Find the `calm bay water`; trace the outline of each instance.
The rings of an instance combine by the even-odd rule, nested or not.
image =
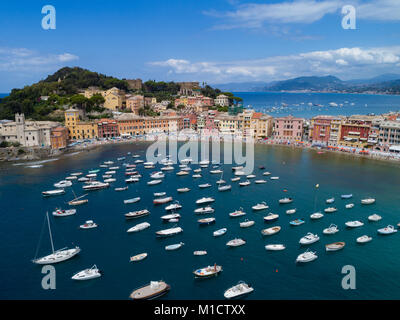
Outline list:
[[[367,114],[371,113],[380,114],[392,111],[400,111],[400,96],[388,95],[352,94],[320,93],[282,93],[260,92],[236,92],[235,94],[243,99],[243,106],[249,105],[256,110],[265,112],[275,117],[291,115],[306,118],[310,118],[316,115],[340,115]],[[343,106],[333,107],[328,106],[332,101],[338,105],[343,104]],[[287,107],[281,108],[283,102]],[[308,106],[310,102],[314,106]],[[314,105],[321,105],[324,107],[318,106]]]
[[[260,145],[255,147],[255,175],[262,177],[261,165],[281,179],[261,185],[252,184],[242,188],[232,182],[232,191],[217,193],[216,181],[221,178],[203,169],[201,180],[190,176],[176,177],[177,170],[167,173],[162,184],[148,187],[149,174],[159,168],[148,170],[138,166],[143,177],[138,184],[130,184],[128,191],[115,192],[114,187],[125,186],[123,166],[116,174],[117,181],[109,189],[88,193],[89,204],[77,207],[76,216],[60,218],[50,217],[56,249],[79,244],[82,250],[78,257],[55,265],[57,274],[57,289],[46,291],[41,288],[41,267],[32,263],[39,240],[46,211],[52,212],[58,206],[67,207],[65,202],[74,198],[69,187],[65,195],[51,198],[42,198],[41,191],[52,189],[54,183],[77,171],[87,172],[98,167],[102,162],[124,156],[129,152],[144,157],[147,143],[136,143],[123,145],[106,146],[99,150],[61,158],[56,161],[44,163],[42,168],[28,168],[8,164],[0,166],[0,185],[1,213],[0,238],[2,257],[0,261],[0,299],[126,299],[132,290],[153,280],[163,279],[171,285],[171,291],[161,299],[222,299],[224,290],[242,280],[252,284],[255,289],[248,299],[399,299],[400,235],[378,236],[376,230],[389,224],[396,225],[399,221],[400,173],[398,164],[361,159],[343,155]],[[157,206],[152,205],[153,192],[165,191],[182,204],[180,225],[185,232],[167,239],[156,239],[154,232],[172,226],[161,221],[160,216],[165,214],[165,205]],[[195,201],[203,196],[213,196],[217,200],[214,204],[216,224],[199,228],[197,221],[201,216],[194,215]],[[305,251],[297,242],[308,232],[317,233],[322,239],[309,247],[319,255],[316,261],[299,266],[294,263],[297,255]],[[103,278],[75,283],[69,278],[75,273],[94,264],[104,271]],[[219,276],[211,279],[195,280],[191,271],[214,263],[221,264],[224,270]],[[354,265],[357,272],[357,290],[343,290],[341,286],[343,265]],[[262,218],[269,212],[280,213],[280,219],[271,225],[280,225],[283,229],[276,235],[262,238],[260,231],[269,226]],[[325,198],[336,197],[335,205],[339,211],[312,222],[308,216],[314,212],[314,200],[318,210],[326,209]],[[152,212],[149,216],[132,221],[125,221],[123,213],[145,208]],[[346,241],[346,247],[339,252],[326,253],[323,245],[336,241]],[[37,256],[48,254],[51,249],[46,227]],[[135,234],[125,233],[130,226],[145,221],[151,224],[150,228]],[[247,244],[237,248],[229,248],[224,244],[236,236],[247,240]],[[263,247],[269,243],[284,243],[288,249],[278,252],[267,252]],[[364,227],[348,231],[343,223],[356,219],[365,221]],[[332,236],[323,235],[321,231],[332,223],[338,224],[340,232]],[[77,226],[92,218],[100,227],[90,230],[80,230]],[[138,263],[129,263],[129,256],[148,251],[149,257]],[[375,239],[366,245],[356,245],[356,238],[364,234],[370,235]],[[242,206],[248,215],[234,220],[227,215]],[[256,213],[250,207],[265,200],[271,209]],[[182,242],[186,243],[180,250],[165,252],[164,245]],[[359,200],[369,196],[377,198],[376,204],[362,207]],[[238,225],[245,217],[256,221],[253,227],[242,229]],[[367,216],[377,212],[384,217],[380,222],[372,223],[367,221]],[[278,205],[278,199],[291,195],[295,200],[291,205]],[[226,226],[229,231],[222,237],[214,238],[211,232]],[[303,218],[307,223],[297,227],[291,227],[288,222],[296,218]],[[136,196],[142,197],[140,203],[124,205],[123,200]],[[229,181],[232,176],[231,165],[224,165],[224,179]],[[73,188],[77,194],[83,194],[80,182],[73,182]],[[340,200],[340,194],[354,193],[353,200]],[[207,256],[193,256],[193,250],[208,250]],[[192,191],[182,194],[176,193],[178,187],[190,187]],[[212,188],[199,190],[198,184],[212,182]],[[293,215],[286,215],[285,210],[296,207],[298,212]],[[349,211],[343,207],[352,201],[357,205]],[[134,159],[127,156],[126,162],[133,163]],[[318,182],[321,188],[314,189]]]

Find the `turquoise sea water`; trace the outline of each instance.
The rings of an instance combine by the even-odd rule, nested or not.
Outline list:
[[[2,256],[0,263],[0,299],[127,299],[132,290],[153,280],[163,279],[171,285],[171,291],[161,299],[223,299],[223,291],[243,279],[256,289],[247,299],[399,299],[400,233],[387,236],[377,236],[377,229],[390,224],[395,225],[400,222],[399,191],[400,172],[398,164],[355,158],[345,155],[260,145],[255,147],[255,173],[258,179],[262,177],[261,165],[281,179],[261,185],[252,184],[241,188],[233,181],[231,191],[219,193],[215,183],[220,177],[203,168],[202,179],[193,179],[191,175],[178,177],[175,171],[166,173],[163,184],[147,186],[150,173],[159,169],[145,169],[139,164],[138,169],[143,176],[139,183],[129,185],[128,191],[115,192],[114,187],[124,186],[124,171],[121,166],[116,175],[117,180],[109,189],[90,192],[88,205],[78,206],[76,216],[60,218],[50,217],[56,249],[79,244],[82,250],[78,257],[56,265],[56,290],[45,291],[41,287],[41,267],[32,263],[41,233],[45,212],[60,206],[67,207],[65,202],[74,198],[69,187],[65,196],[43,198],[40,192],[52,189],[54,183],[77,171],[87,172],[98,167],[102,162],[126,156],[125,162],[135,162],[127,153],[144,155],[147,143],[106,146],[97,151],[85,152],[43,164],[42,168],[29,168],[4,164],[0,166],[0,194],[1,204],[0,245]],[[164,205],[156,206],[152,204],[153,192],[164,191],[182,204],[180,225],[184,232],[167,239],[157,239],[154,232],[172,226],[159,219],[165,212]],[[214,196],[215,225],[199,227],[197,221],[201,216],[194,215],[195,201],[203,196]],[[308,247],[318,254],[318,259],[304,265],[295,265],[295,258],[307,248],[301,248],[297,241],[308,232],[317,233],[322,239]],[[95,264],[104,272],[103,278],[75,283],[70,279],[73,274]],[[223,271],[217,278],[195,280],[191,271],[216,263],[222,265]],[[343,290],[341,269],[345,265],[353,265],[356,269],[356,290]],[[339,210],[316,221],[311,221],[309,215],[314,212],[315,203],[318,211],[328,207],[324,199],[336,197],[335,205]],[[145,208],[151,211],[150,216],[125,222],[124,213]],[[342,251],[326,253],[324,244],[345,240],[346,246]],[[46,228],[44,231],[38,256],[49,254],[51,248]],[[136,224],[147,220],[152,227],[138,233],[128,234],[126,230]],[[282,226],[281,233],[268,237],[261,237],[260,230],[274,225]],[[269,243],[284,243],[288,249],[278,252],[268,252],[263,247]],[[236,248],[229,248],[224,244],[235,237],[241,237],[247,241],[246,245]],[[364,227],[351,230],[345,229],[344,222],[356,219],[364,221]],[[332,236],[323,235],[321,231],[332,223],[338,224],[340,232]],[[92,218],[100,227],[90,230],[80,230],[77,226]],[[138,263],[129,263],[129,256],[148,251],[149,257]],[[280,214],[279,220],[269,225],[262,219],[269,211]],[[250,207],[265,200],[271,209],[255,213]],[[365,245],[356,245],[356,238],[365,234],[372,235],[373,241]],[[242,206],[248,216],[232,219],[227,215]],[[376,204],[362,207],[359,200],[369,196],[377,198]],[[181,242],[186,243],[180,250],[167,252],[164,246]],[[256,221],[253,227],[242,229],[238,224],[246,218]],[[367,222],[367,216],[377,212],[384,217],[380,222]],[[226,226],[229,231],[222,237],[214,238],[211,232]],[[277,200],[286,196],[295,198],[293,204],[279,205]],[[296,227],[289,226],[289,221],[301,217],[307,223]],[[142,198],[139,203],[128,205],[123,204],[123,200],[137,196]],[[229,181],[232,176],[231,165],[224,165],[224,179]],[[80,182],[73,182],[73,188],[77,194],[83,194]],[[176,193],[178,187],[190,187],[192,191],[182,194]],[[340,194],[354,193],[352,200],[340,200]],[[194,250],[208,250],[207,256],[193,256]],[[212,182],[212,188],[199,189],[198,184]],[[298,212],[293,215],[286,215],[285,210],[296,207]],[[350,202],[355,202],[355,208],[348,210],[343,207]]]
[[[275,117],[290,115],[307,118],[310,118],[316,115],[340,115],[367,114],[371,113],[380,114],[392,111],[396,111],[400,110],[400,96],[388,95],[352,94],[320,93],[305,93],[243,92],[236,92],[235,95],[243,98],[243,106],[250,106],[259,111],[265,112]],[[332,101],[338,105],[343,104],[343,106],[333,107],[328,106]],[[280,108],[285,103],[286,107]],[[307,105],[310,103],[314,104],[311,106]]]

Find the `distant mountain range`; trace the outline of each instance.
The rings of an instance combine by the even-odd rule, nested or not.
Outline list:
[[[300,77],[281,81],[267,82],[248,82],[236,83],[216,84],[215,86],[224,91],[249,92],[329,92],[352,93],[371,93],[394,94],[400,94],[400,74],[384,74],[379,76],[368,79],[359,79],[344,81],[334,76],[326,76],[320,77],[316,76]]]

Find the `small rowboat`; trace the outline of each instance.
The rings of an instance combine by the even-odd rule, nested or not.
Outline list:
[[[224,228],[217,230],[213,232],[213,236],[216,237],[224,235],[227,231],[227,228]]]
[[[262,235],[272,235],[278,233],[281,229],[281,227],[279,226],[274,226],[276,227],[272,227],[270,228],[264,229],[261,231]]]
[[[345,245],[345,242],[336,242],[334,243],[328,244],[324,247],[326,247],[326,251],[337,251],[343,249]]]
[[[177,244],[169,245],[165,246],[165,250],[169,251],[176,250],[182,247],[184,244],[185,243],[181,242]]]
[[[129,204],[134,203],[140,201],[141,198],[139,197],[134,198],[125,200],[124,199],[124,204]]]
[[[361,204],[366,205],[372,204],[375,203],[376,200],[373,198],[366,198],[368,199],[363,199],[361,200]]]
[[[265,246],[265,249],[269,251],[280,251],[285,249],[286,248],[285,245],[281,244],[270,244]]]
[[[291,224],[289,225],[297,226],[305,223],[305,221],[301,219],[297,219],[289,222]]]
[[[146,253],[143,253],[130,257],[130,262],[137,262],[142,260],[146,258],[149,255]]]

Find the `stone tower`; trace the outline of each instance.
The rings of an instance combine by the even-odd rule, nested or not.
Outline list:
[[[17,140],[21,145],[25,145],[25,117],[23,113],[19,114],[18,113],[15,115],[16,129]]]

